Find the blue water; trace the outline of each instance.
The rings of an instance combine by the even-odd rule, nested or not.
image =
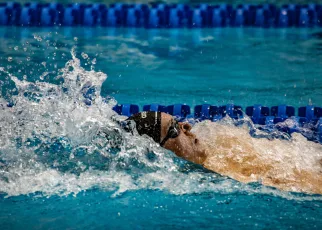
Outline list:
[[[43,198],[21,197],[6,199],[1,204],[1,222],[5,229],[64,229],[68,228],[85,229],[117,229],[150,229],[154,228],[161,229],[255,229],[321,229],[321,202],[308,201],[304,202],[282,199],[278,197],[258,194],[236,193],[226,194],[210,193],[178,196],[156,191],[147,191],[129,192],[117,198],[110,198],[110,193],[92,190],[80,194],[76,197],[70,196],[62,198],[58,197]]]
[[[55,33],[52,28],[43,28],[31,29],[2,27],[1,31],[2,37],[1,59],[4,66],[8,64],[12,65],[12,72],[21,76],[25,74],[27,70],[32,69],[34,74],[26,74],[28,79],[35,79],[47,69],[40,62],[48,62],[47,68],[53,69],[62,67],[70,57],[69,51],[73,45],[77,45],[79,56],[83,51],[91,58],[96,58],[95,70],[100,70],[108,75],[108,80],[103,84],[102,94],[114,96],[119,103],[131,103],[142,104],[157,102],[162,104],[181,103],[186,103],[192,106],[206,102],[213,104],[224,104],[230,101],[244,106],[259,103],[268,105],[287,104],[295,106],[302,106],[311,103],[319,105],[322,100],[321,92],[322,78],[321,58],[322,40],[314,35],[320,29],[243,29],[233,28],[193,30],[184,29],[180,30],[164,30],[85,28],[65,28],[57,29]],[[20,65],[24,67],[18,74],[19,69],[14,69],[14,63],[18,61],[24,62],[30,56],[30,61]],[[34,33],[48,38],[39,42],[33,38]],[[9,56],[13,57],[12,63],[6,63]],[[24,68],[35,63],[37,67]],[[22,51],[28,46],[27,52]],[[20,47],[16,52],[15,46]],[[49,75],[46,79],[51,79]]]
[[[1,97],[9,101],[17,102],[16,108],[1,110],[0,121],[10,126],[1,128],[0,165],[0,229],[63,229],[67,228],[84,229],[105,229],[109,228],[134,229],[177,229],[181,228],[202,229],[322,229],[322,196],[287,192],[255,183],[244,184],[217,174],[179,159],[175,155],[141,139],[128,140],[128,146],[116,153],[105,142],[86,131],[92,129],[93,125],[110,127],[111,107],[98,103],[88,109],[74,91],[78,86],[74,82],[77,77],[94,82],[98,78],[98,85],[102,85],[101,94],[113,103],[134,103],[140,105],[157,102],[161,104],[186,103],[192,106],[203,103],[222,105],[230,102],[244,106],[260,103],[267,105],[289,104],[297,107],[309,104],[322,105],[322,39],[315,35],[318,29],[266,29],[251,29],[157,30],[90,28],[1,28],[0,66],[5,68],[0,72]],[[39,96],[33,87],[24,88],[22,80],[29,82],[47,82],[57,84],[64,82],[69,96],[54,96],[38,105],[26,98]],[[64,65],[72,58],[72,49],[81,64]],[[39,92],[43,96],[51,93],[46,84]],[[145,156],[146,149],[155,154]],[[105,81],[100,71],[108,76]],[[310,144],[303,142],[303,149]],[[19,126],[24,121],[33,121]]]

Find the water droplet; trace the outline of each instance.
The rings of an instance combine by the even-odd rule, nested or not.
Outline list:
[[[17,51],[19,48],[18,46],[15,46],[14,49],[15,50]]]
[[[23,79],[26,80],[27,78],[27,76],[25,75],[23,75]]]
[[[45,67],[46,67],[46,62],[42,62],[41,64]]]
[[[35,39],[40,42],[41,40],[42,42],[42,40],[41,36],[35,35],[34,34],[34,39]]]
[[[82,52],[81,55],[83,58],[84,59],[88,59],[88,55],[86,53]]]
[[[12,57],[8,57],[8,61],[10,62],[14,60],[13,59]]]
[[[74,37],[74,41],[76,41],[77,43],[78,39],[77,37],[76,37]]]
[[[26,46],[25,48],[22,49],[26,52],[27,50]]]
[[[27,57],[26,60],[29,61],[32,59],[29,57]]]

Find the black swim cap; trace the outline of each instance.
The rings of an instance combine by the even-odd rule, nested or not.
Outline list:
[[[133,115],[126,120],[133,120],[136,124],[136,128],[139,134],[141,135],[145,134],[151,137],[152,137],[155,142],[160,143],[161,135],[161,112],[157,112],[148,111],[144,112],[141,112]]]

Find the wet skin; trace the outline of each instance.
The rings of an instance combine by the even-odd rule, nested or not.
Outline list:
[[[193,133],[190,132],[191,128],[191,124],[183,122],[179,122],[180,133],[178,137],[174,138],[169,138],[165,143],[163,147],[173,152],[178,156],[189,161],[193,162],[197,164],[201,164],[205,161],[206,157],[205,150],[203,146]],[[165,113],[161,113],[161,140],[163,140],[166,136],[169,128],[174,120],[174,118],[170,115]]]

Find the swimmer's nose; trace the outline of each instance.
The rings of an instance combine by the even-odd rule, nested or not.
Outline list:
[[[182,130],[188,132],[192,129],[192,126],[188,123],[184,123],[180,122],[179,124],[180,124]]]

